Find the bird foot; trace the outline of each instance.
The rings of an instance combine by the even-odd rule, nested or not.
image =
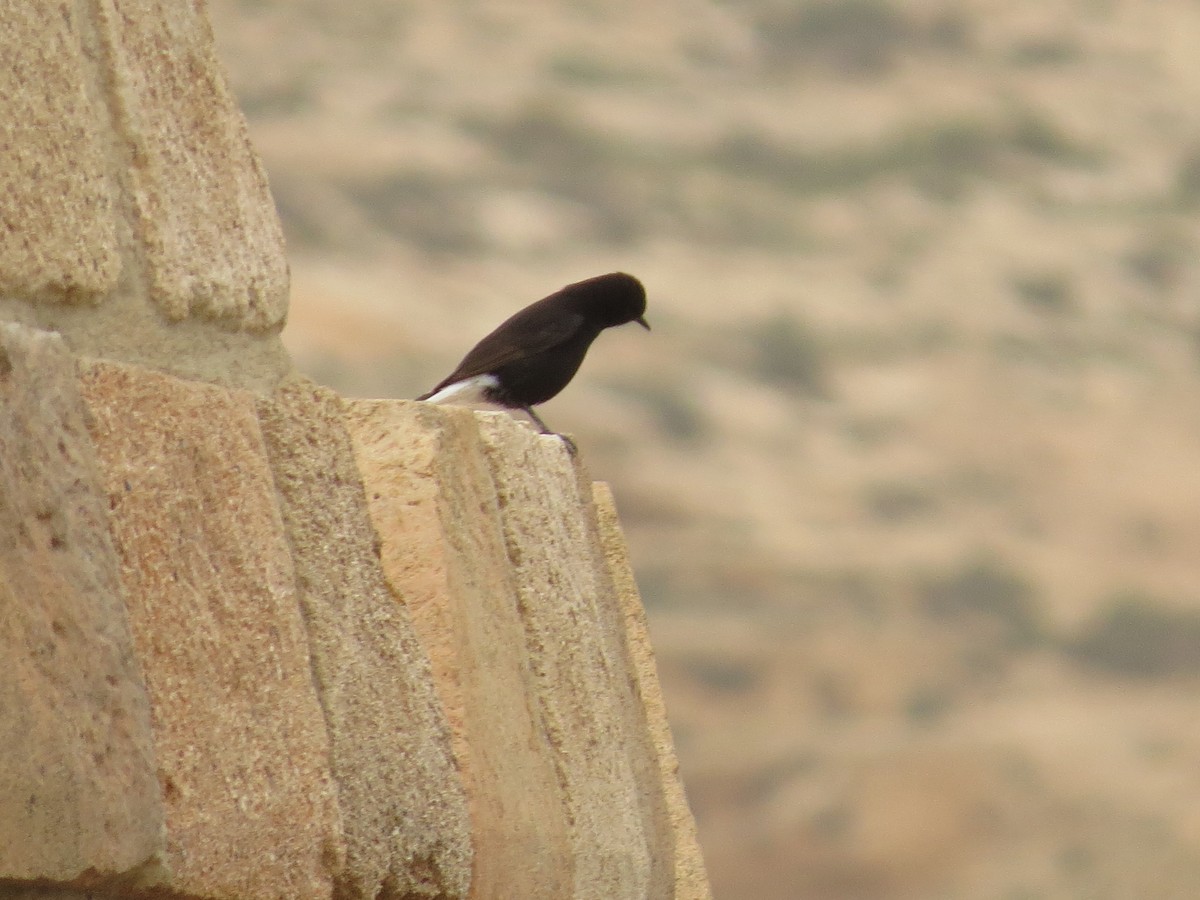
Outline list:
[[[557,432],[551,430],[534,411],[530,406],[518,407],[528,415],[531,420],[539,429],[542,434],[555,436],[561,439],[564,443],[570,455],[574,458],[578,453],[578,448],[573,439],[565,434]]]

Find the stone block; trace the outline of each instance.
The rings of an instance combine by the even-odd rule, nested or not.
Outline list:
[[[132,241],[145,275],[148,300],[170,321],[192,318],[217,321],[233,329],[259,330],[281,326],[287,311],[288,275],[281,227],[260,161],[250,145],[245,122],[228,87],[214,50],[211,29],[202,4],[146,0],[130,10],[112,0],[101,0],[93,6],[108,104],[117,147],[114,162],[132,209]]]
[[[297,379],[258,406],[296,567],[301,603],[311,644],[314,675],[328,725],[333,768],[346,830],[347,867],[338,880],[339,897],[466,897],[472,868],[470,826],[463,787],[453,759],[450,731],[434,687],[429,659],[416,636],[408,611],[392,593],[381,570],[378,538],[371,523],[344,416],[344,402],[332,392]]]
[[[539,435],[504,414],[477,414],[495,488],[534,680],[536,701],[566,799],[575,850],[573,896],[625,898],[668,897],[673,887],[673,851],[662,789],[639,701],[633,694],[631,666],[624,643],[623,618],[599,550],[586,476],[557,437]]]
[[[472,898],[563,898],[572,896],[574,860],[563,790],[535,697],[537,693],[493,480],[472,412],[403,401],[352,401],[347,418],[375,527],[381,537],[383,571],[411,614],[415,628],[432,661],[434,678],[452,728],[455,754],[469,801],[475,861]]]
[[[98,456],[134,641],[150,699],[159,777],[166,813],[168,890],[185,895],[238,898],[329,898],[345,855],[323,714],[314,689],[307,637],[298,602],[295,575],[252,395],[113,363],[92,362],[82,365],[80,383]]]
[[[163,850],[163,812],[156,778],[149,703],[137,663],[122,597],[117,554],[108,534],[106,498],[77,385],[74,361],[57,336],[8,323],[0,327],[0,602],[0,834],[0,880],[42,880],[94,884],[152,869]]]
[[[249,143],[246,125],[227,87],[215,53],[204,5],[156,0],[134,4],[102,0],[87,4],[51,0],[6,4],[0,16],[0,44],[5,51],[0,88],[0,318],[59,332],[74,353],[146,365],[194,378],[270,392],[291,368],[277,333],[286,319],[289,280],[281,227],[262,167]]]
[[[649,635],[644,609],[629,560],[627,547],[611,490],[607,484],[597,482],[592,486],[600,543],[624,618],[626,642],[633,665],[636,693],[645,712],[649,736],[654,751],[663,788],[674,848],[674,886],[672,896],[680,900],[710,900],[711,892],[693,817],[685,795]]]
[[[0,296],[14,296],[42,303],[95,303],[115,289],[120,272],[115,186],[109,176],[108,138],[103,135],[107,117],[92,82],[93,68],[80,46],[78,5],[64,0],[47,0],[41,3],[6,3],[0,21],[0,45],[5,49],[0,74],[0,235]]]

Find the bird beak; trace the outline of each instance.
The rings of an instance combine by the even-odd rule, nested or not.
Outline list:
[[[647,330],[651,330],[650,326],[644,317],[639,317],[634,320],[640,325]]]

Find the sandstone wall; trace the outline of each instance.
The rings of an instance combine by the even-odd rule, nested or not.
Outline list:
[[[662,705],[640,605],[609,493],[595,488],[557,440],[536,435],[509,419],[400,401],[347,401],[294,375],[277,337],[286,313],[287,275],[280,232],[262,172],[214,58],[202,3],[85,1],[0,4],[0,319],[0,529],[0,897],[353,898],[701,898],[709,895]]]
[[[286,317],[288,280],[281,231],[264,174],[216,60],[203,3],[166,0],[3,0],[0,8],[0,240],[0,317],[58,331],[75,352],[126,360],[234,386],[270,389],[289,369],[278,335]]]

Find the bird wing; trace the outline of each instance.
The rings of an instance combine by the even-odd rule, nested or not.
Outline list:
[[[458,381],[493,372],[510,363],[536,355],[572,338],[586,324],[584,315],[557,309],[554,316],[548,316],[544,303],[558,298],[556,293],[516,313],[479,342],[463,359],[452,373],[436,386],[430,394]]]

